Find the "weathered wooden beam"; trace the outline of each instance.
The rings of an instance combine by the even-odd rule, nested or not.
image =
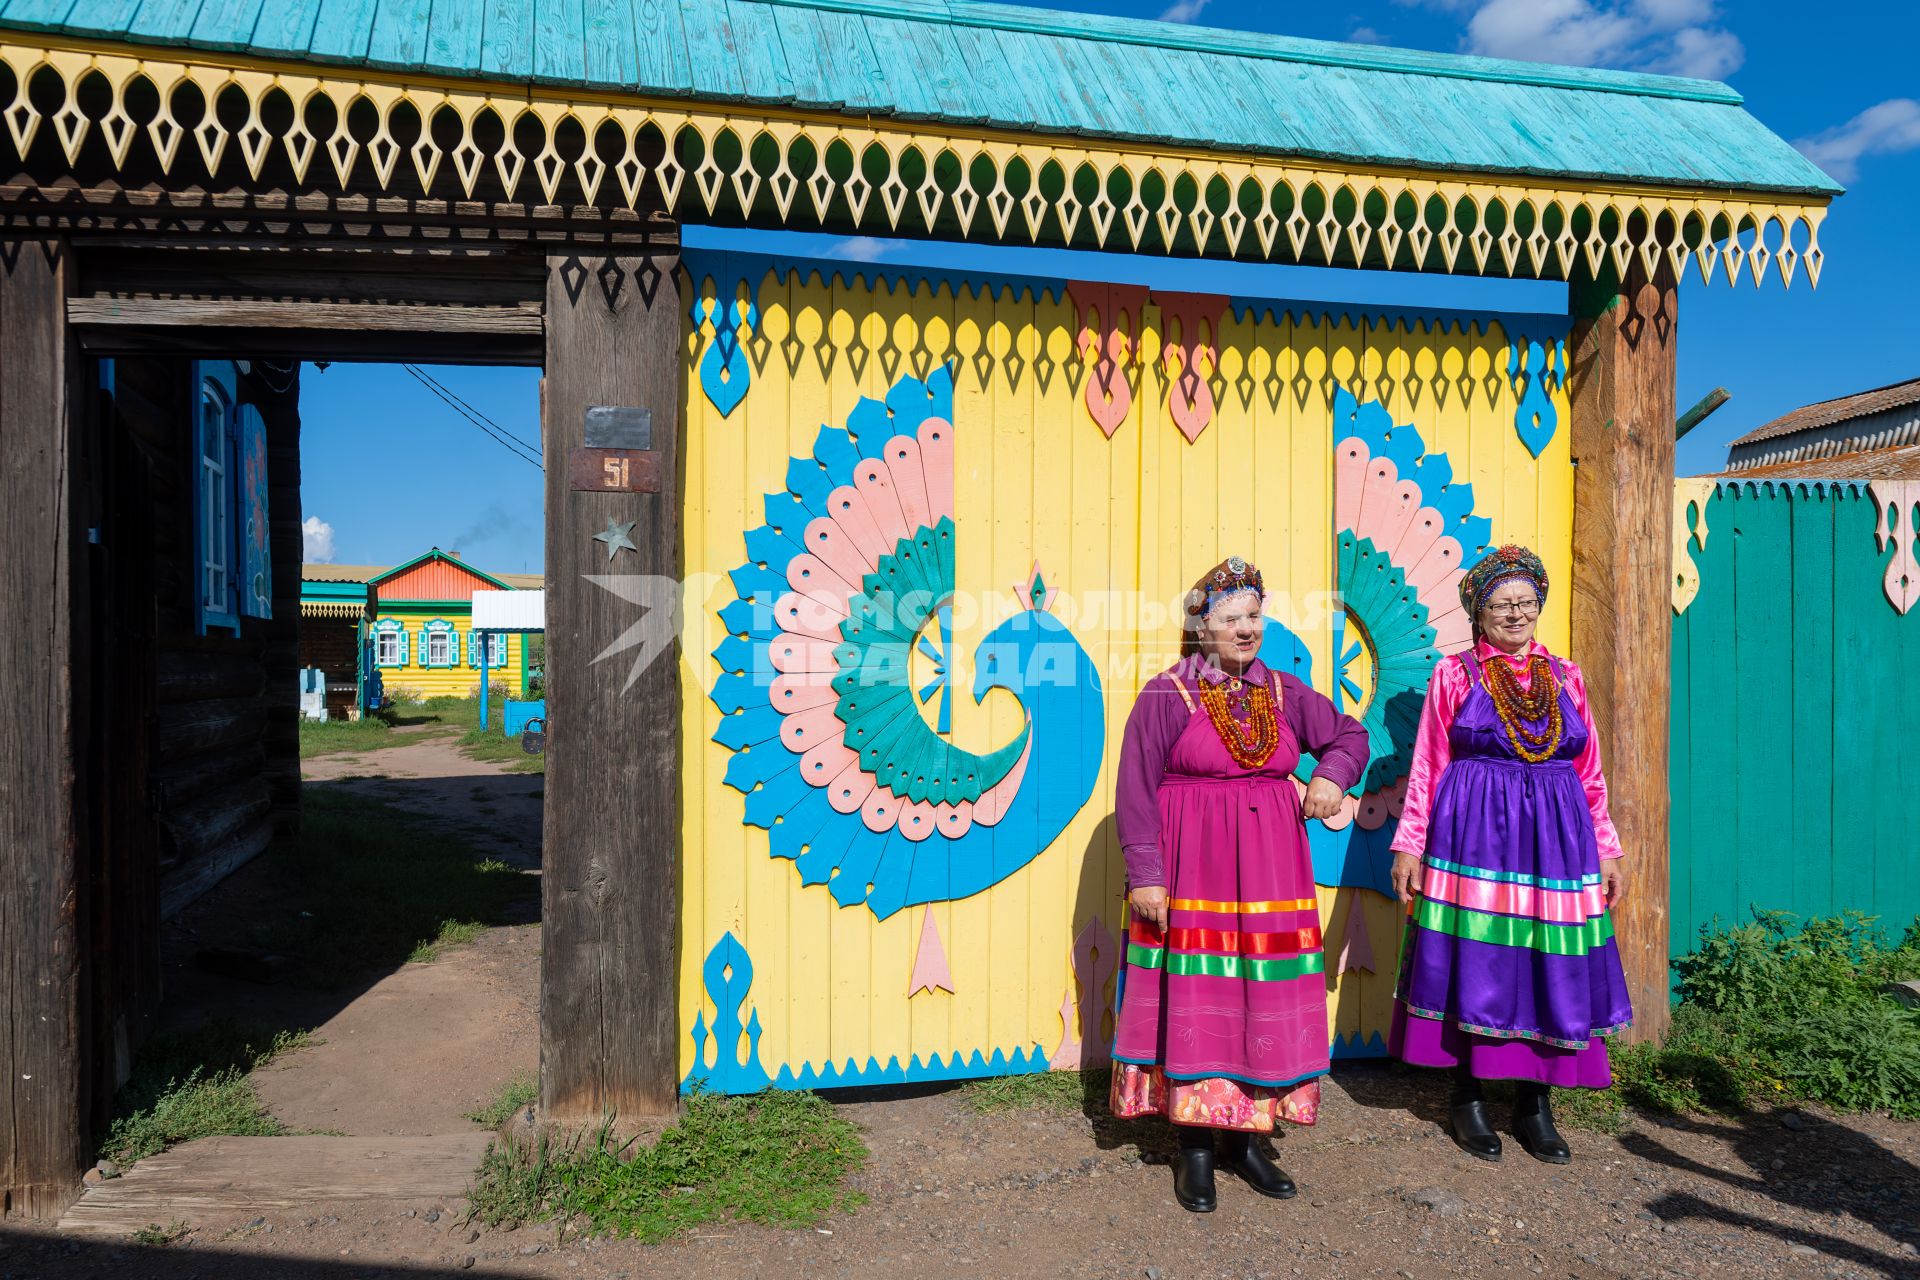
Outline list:
[[[664,1114],[677,1105],[677,962],[681,781],[677,605],[682,549],[681,448],[682,309],[672,253],[653,257],[549,258],[543,412],[547,507],[547,701],[553,730],[548,739],[544,836],[541,1037],[541,1113],[556,1124]],[[661,493],[585,492],[572,489],[564,459],[584,442],[585,415],[590,406],[627,406],[650,412],[652,448],[660,453]],[[634,548],[609,557],[607,544],[593,538],[611,525],[627,526]],[[645,662],[649,638],[662,643]]]
[[[75,326],[205,327],[244,329],[344,330],[411,333],[498,334],[538,337],[543,329],[541,306],[535,302],[486,307],[455,305],[410,305],[245,299],[85,296],[68,299],[68,321]]]
[[[1636,1019],[1630,1039],[1658,1039],[1670,1025],[1669,736],[1672,481],[1674,472],[1677,291],[1668,260],[1660,258],[1659,274],[1649,279],[1637,257],[1626,279],[1583,279],[1570,291],[1574,313],[1571,453],[1575,465],[1572,574],[1572,656],[1584,670],[1608,779],[1612,813],[1627,855],[1628,891],[1613,920]]]
[[[215,885],[268,848],[275,834],[275,824],[270,816],[265,816],[204,856],[170,870],[161,877],[159,910],[162,919],[170,918]]]
[[[69,400],[70,342],[62,307],[71,252],[63,240],[0,240],[0,548],[0,609],[33,625],[21,627],[11,659],[0,669],[0,884],[0,1073],[0,1210],[8,1216],[54,1219],[78,1191],[85,1155],[88,1044],[84,1043],[79,815],[76,811],[76,605],[85,595],[76,591],[75,448]]]
[[[191,653],[168,649],[155,654],[156,700],[164,704],[197,702],[212,699],[251,699],[261,694],[265,687],[265,673],[260,663],[249,655],[233,653],[217,654]]]
[[[370,330],[351,328],[323,329],[113,325],[86,325],[74,330],[82,351],[89,355],[114,357],[168,355],[207,358],[355,361],[390,363],[406,361],[441,364],[538,366],[544,349],[541,334]]]
[[[1675,421],[1675,441],[1683,438],[1709,416],[1730,400],[1730,393],[1725,387],[1717,387],[1702,398]]]

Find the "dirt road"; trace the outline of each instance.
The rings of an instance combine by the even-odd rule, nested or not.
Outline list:
[[[1514,1148],[1494,1167],[1460,1154],[1440,1131],[1444,1082],[1382,1065],[1342,1069],[1328,1082],[1320,1125],[1285,1136],[1277,1153],[1303,1187],[1298,1200],[1275,1204],[1223,1179],[1218,1213],[1189,1216],[1171,1200],[1165,1128],[1117,1124],[1093,1100],[1080,1112],[979,1115],[953,1087],[840,1103],[865,1132],[873,1157],[857,1182],[869,1201],[856,1212],[803,1231],[716,1223],[664,1246],[557,1238],[551,1228],[485,1231],[464,1223],[460,1203],[427,1199],[310,1206],[274,1214],[196,1214],[187,1239],[159,1249],[14,1231],[0,1233],[0,1278],[110,1276],[347,1280],[370,1276],[697,1277],[1134,1277],[1146,1280],[1241,1280],[1245,1277],[1550,1277],[1733,1276],[1821,1277],[1920,1276],[1920,1125],[1796,1112],[1648,1121],[1615,1138],[1572,1132],[1573,1165],[1540,1166]],[[538,927],[501,928],[429,965],[408,965],[353,996],[319,1023],[324,1046],[294,1054],[257,1076],[260,1093],[287,1124],[359,1134],[445,1133],[498,1082],[535,1062]],[[386,777],[352,783],[396,805],[444,805],[448,821],[474,821],[459,802],[480,793],[477,779],[421,743],[364,757],[339,772]],[[512,777],[487,795],[511,786],[537,833],[538,778]]]

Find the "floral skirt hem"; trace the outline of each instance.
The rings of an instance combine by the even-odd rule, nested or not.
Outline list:
[[[1284,1089],[1249,1084],[1226,1077],[1213,1077],[1190,1081],[1168,1080],[1162,1067],[1115,1061],[1110,1094],[1110,1109],[1117,1118],[1129,1119],[1162,1114],[1172,1123],[1271,1134],[1280,1119],[1300,1126],[1316,1123],[1320,1100],[1320,1080],[1316,1078]]]

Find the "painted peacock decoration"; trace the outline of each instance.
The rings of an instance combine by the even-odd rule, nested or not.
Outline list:
[[[729,634],[712,653],[722,669],[710,696],[724,715],[713,739],[733,752],[724,781],[745,795],[745,821],[767,831],[771,856],[794,860],[803,884],[824,884],[843,907],[863,903],[881,919],[907,906],[970,897],[1014,873],[1047,848],[1091,795],[1106,741],[1103,695],[1095,666],[1072,632],[1047,610],[1051,592],[1037,570],[1020,593],[1024,607],[992,630],[973,653],[973,697],[1003,687],[1021,702],[1025,723],[1010,742],[979,753],[951,741],[955,556],[953,378],[942,366],[925,379],[901,378],[882,401],[863,397],[842,428],[822,425],[811,456],[788,459],[785,489],[765,495],[765,523],[745,533],[748,561],[730,573],[737,598],[719,612]]]

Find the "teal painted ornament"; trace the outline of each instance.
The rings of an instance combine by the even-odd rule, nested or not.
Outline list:
[[[709,1031],[702,1012],[697,1015],[691,1034],[695,1048],[695,1064],[681,1084],[684,1091],[702,1088],[725,1093],[753,1093],[767,1087],[772,1082],[758,1059],[762,1030],[756,1010],[750,1012],[744,1028],[740,1018],[754,977],[753,965],[743,945],[729,931],[710,949],[702,968],[703,984],[716,1012],[711,1029],[712,1053],[708,1052]],[[744,1030],[748,1043],[743,1054],[739,1043]]]
[[[690,309],[696,333],[705,322],[712,322],[714,334],[699,362],[698,373],[703,393],[723,417],[728,417],[746,397],[752,382],[751,362],[742,334],[759,326],[758,302],[750,293],[748,298],[740,299],[730,293],[724,297],[696,297]]]
[[[1552,400],[1552,391],[1563,385],[1567,374],[1567,358],[1563,339],[1544,343],[1514,339],[1510,346],[1507,374],[1521,398],[1515,412],[1515,427],[1518,437],[1536,459],[1551,441],[1557,429],[1557,410]]]

